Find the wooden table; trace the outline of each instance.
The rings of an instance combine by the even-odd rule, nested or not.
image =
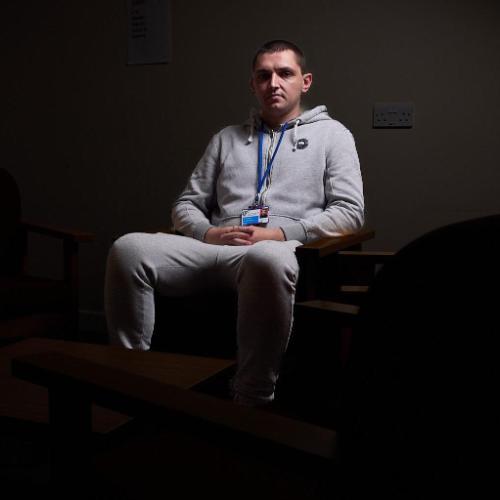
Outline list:
[[[113,346],[102,345],[38,338],[30,338],[0,349],[0,416],[41,423],[49,423],[49,404],[47,388],[11,376],[11,360],[17,357],[49,352],[57,352],[67,354],[73,357],[92,362],[103,367],[112,368],[118,371],[125,370],[129,373],[140,376],[146,382],[150,380],[189,389],[235,364],[230,360],[225,360],[166,353],[133,351]],[[92,409],[92,431],[99,433],[110,432],[129,420],[129,416],[94,405]]]

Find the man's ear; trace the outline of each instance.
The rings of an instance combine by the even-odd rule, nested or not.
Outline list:
[[[312,84],[313,79],[312,74],[313,73],[306,73],[301,77],[303,78],[302,93],[304,93],[308,92]]]
[[[253,79],[251,76],[249,83],[250,89],[253,94],[255,94],[255,91]]]

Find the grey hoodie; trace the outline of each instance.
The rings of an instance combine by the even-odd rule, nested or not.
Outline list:
[[[362,181],[358,157],[352,135],[342,124],[329,116],[325,106],[317,106],[288,123],[283,139],[275,158],[267,185],[261,193],[261,201],[270,207],[269,227],[281,227],[287,240],[297,240],[304,243],[322,237],[350,233],[360,229],[364,221],[364,206]],[[186,187],[174,204],[172,214],[175,229],[186,235],[202,240],[207,230],[213,226],[239,225],[241,212],[253,203],[257,189],[258,142],[255,137],[263,125],[258,117],[252,117],[246,124],[224,128],[213,137],[191,176]],[[264,125],[264,170],[270,156],[276,147],[280,133],[271,130]]]

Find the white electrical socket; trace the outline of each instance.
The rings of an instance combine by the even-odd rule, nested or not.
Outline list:
[[[412,128],[414,123],[414,110],[413,103],[409,102],[381,102],[379,103],[375,103],[373,109],[373,128]]]

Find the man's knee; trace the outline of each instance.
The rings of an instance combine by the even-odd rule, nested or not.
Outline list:
[[[128,258],[130,259],[136,257],[141,254],[141,246],[142,248],[141,242],[144,238],[144,234],[140,233],[129,233],[119,237],[111,246],[109,253],[111,256],[121,258]]]
[[[134,269],[138,267],[143,260],[145,251],[144,246],[141,242],[144,235],[140,233],[128,233],[118,238],[112,245],[109,251],[108,258],[108,266],[112,265],[122,267],[124,266],[129,269]]]
[[[285,277],[289,280],[295,283],[298,275],[298,265],[294,250],[281,242],[269,241],[264,241],[252,246],[245,255],[244,266],[249,272],[270,278],[274,277],[278,279]]]

